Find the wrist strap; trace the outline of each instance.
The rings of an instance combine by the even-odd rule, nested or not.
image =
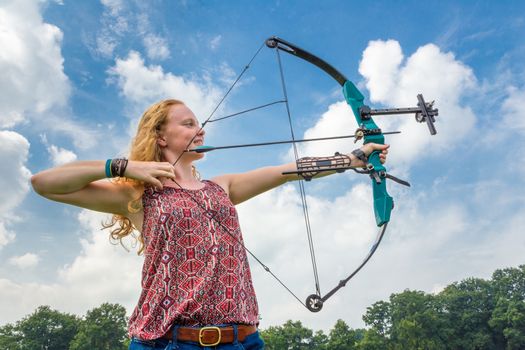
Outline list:
[[[360,149],[356,149],[351,152],[352,156],[353,154],[357,158],[362,161],[366,164],[368,163],[368,158],[364,152]]]

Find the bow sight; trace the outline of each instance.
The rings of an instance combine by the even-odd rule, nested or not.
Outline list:
[[[429,103],[425,102],[422,94],[417,94],[418,104],[417,102],[418,107],[406,108],[377,109],[370,109],[370,107],[366,105],[361,106],[359,109],[359,114],[363,120],[369,120],[372,115],[382,115],[405,114],[410,114],[415,113],[415,117],[416,121],[421,123],[426,122],[429,129],[431,135],[438,134],[434,125],[435,121],[435,118],[438,114],[438,109],[433,107],[434,101]]]

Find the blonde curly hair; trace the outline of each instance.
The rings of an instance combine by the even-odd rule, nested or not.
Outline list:
[[[131,161],[163,161],[162,156],[162,152],[157,142],[160,133],[168,121],[168,113],[171,106],[185,103],[175,99],[166,99],[151,105],[143,114],[138,125],[136,136],[132,140],[130,152],[128,159]],[[112,228],[110,232],[110,238],[112,242],[121,244],[124,237],[131,235],[139,242],[138,255],[142,254],[144,249],[144,241],[141,233],[136,234],[135,228],[129,218],[121,215],[114,214],[108,222],[102,224],[103,229]],[[114,179],[114,183],[131,182],[136,191],[135,199],[128,203],[128,211],[131,213],[137,212],[142,209],[142,196],[144,192],[144,184],[139,181],[123,178]]]

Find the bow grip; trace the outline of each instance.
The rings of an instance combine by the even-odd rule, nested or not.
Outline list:
[[[393,198],[388,193],[386,187],[386,168],[380,163],[379,151],[374,151],[368,156],[369,163],[373,165],[374,169],[373,171],[378,175],[381,181],[378,183],[372,176],[372,181],[374,205],[374,212],[377,226],[379,227],[386,223],[390,220],[390,214],[393,207]]]

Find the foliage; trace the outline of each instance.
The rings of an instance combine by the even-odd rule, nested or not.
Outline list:
[[[54,350],[77,350],[84,349],[111,350],[126,349],[128,344],[126,340],[126,324],[125,307],[115,304],[104,304],[99,307],[89,311],[84,319],[80,319],[76,316],[54,310],[47,306],[41,306],[32,314],[19,321],[14,325],[8,324],[0,328],[0,350],[35,350],[39,349]]]
[[[321,344],[318,343],[320,338],[325,339],[321,336],[322,332],[315,337],[314,338],[313,331],[303,326],[300,321],[294,322],[290,320],[281,326],[272,326],[265,330],[261,331],[261,335],[265,341],[267,350],[293,350],[314,349],[318,349]]]
[[[82,321],[80,325],[79,330],[71,344],[70,350],[88,350],[92,349],[107,350],[111,350],[126,349],[125,341],[127,337],[126,330],[127,323],[126,310],[122,305],[105,303],[99,307],[87,312],[86,316]]]
[[[68,349],[71,341],[77,332],[79,323],[79,319],[76,316],[53,310],[48,306],[41,306],[36,309],[34,313],[17,322],[14,326],[9,324],[4,326],[0,329],[0,341],[1,349],[8,350],[29,350],[38,349],[57,350]]]
[[[497,270],[490,280],[471,278],[451,284],[438,294],[428,294],[421,291],[406,290],[400,293],[391,295],[388,301],[379,301],[368,307],[363,319],[367,327],[367,330],[352,330],[342,320],[338,320],[328,336],[320,332],[314,333],[299,322],[289,321],[278,327],[270,327],[261,333],[269,349],[284,349],[288,350],[303,349],[344,350],[348,349],[379,350],[426,349],[430,350],[453,349],[509,349],[525,349],[525,265],[515,268]]]
[[[352,329],[342,320],[338,320],[327,335],[322,331],[315,332],[298,321],[290,320],[280,326],[272,326],[260,331],[268,350],[290,350],[314,349],[319,350],[380,350],[423,349],[428,350],[455,349],[489,350],[494,349],[525,349],[525,264],[516,268],[508,268],[495,271],[490,280],[471,278],[451,284],[437,294],[406,290],[390,296],[389,301],[379,301],[368,307],[363,319],[367,329]],[[8,324],[0,327],[0,350],[66,349],[75,350],[91,349],[110,350],[126,349],[129,343],[125,333],[127,320],[123,305],[105,303],[91,310],[82,318],[52,310],[47,306],[41,306],[32,314],[14,324]]]

